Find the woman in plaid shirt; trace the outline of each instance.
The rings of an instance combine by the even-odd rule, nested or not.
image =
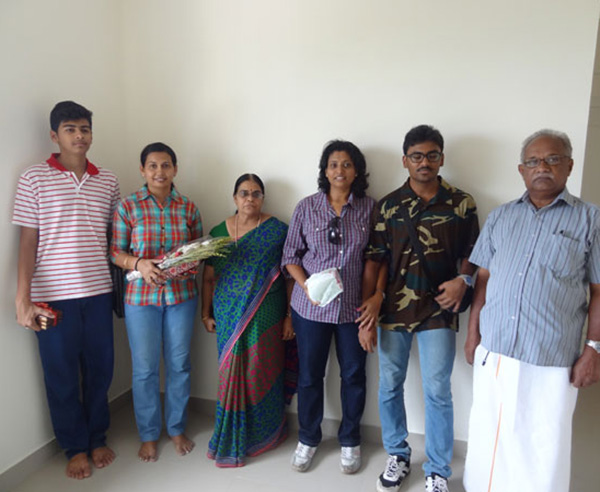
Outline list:
[[[164,355],[165,379],[165,420],[168,433],[179,455],[185,455],[193,449],[194,443],[184,435],[187,415],[186,410],[190,392],[190,345],[198,299],[198,291],[194,277],[166,279],[156,265],[159,258],[173,249],[202,236],[202,225],[199,211],[193,202],[179,193],[172,183],[177,173],[177,160],[174,151],[164,143],[153,143],[145,147],[141,154],[140,171],[146,182],[142,188],[121,201],[114,214],[111,253],[112,261],[123,269],[140,271],[143,278],[127,283],[125,298],[125,315],[133,365],[132,386],[136,421],[142,443],[138,455],[143,462],[157,461],[157,444],[161,431],[161,414],[159,372],[161,350]]]
[[[309,468],[322,435],[321,430],[324,402],[324,377],[332,337],[335,341],[341,377],[342,421],[337,435],[341,447],[340,466],[343,473],[355,473],[360,467],[360,422],[365,405],[366,387],[365,363],[367,354],[361,347],[358,337],[357,311],[362,305],[361,285],[364,262],[363,255],[368,241],[370,216],[375,201],[365,194],[368,184],[365,158],[359,149],[350,142],[335,140],[328,143],[322,153],[318,183],[320,191],[301,200],[297,206],[292,217],[283,253],[282,263],[295,281],[291,299],[291,318],[297,337],[299,363],[298,394],[299,441],[291,463],[292,469],[303,472]],[[330,268],[337,268],[342,279],[344,290],[335,300],[325,306],[320,306],[310,298],[306,285],[308,276]]]

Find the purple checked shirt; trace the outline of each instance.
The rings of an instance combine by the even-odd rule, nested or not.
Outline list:
[[[319,322],[339,324],[353,322],[359,314],[356,310],[362,303],[361,291],[365,249],[368,242],[370,218],[375,202],[371,197],[357,198],[351,194],[347,204],[342,208],[340,225],[341,237],[341,244],[337,245],[328,241],[328,224],[337,215],[328,201],[325,193],[320,192],[302,199],[296,207],[291,220],[283,252],[282,265],[295,264],[303,267],[307,276],[334,267],[340,271],[344,289],[343,293],[325,307],[313,306],[306,296],[302,288],[296,283],[292,291],[291,306],[303,318]]]

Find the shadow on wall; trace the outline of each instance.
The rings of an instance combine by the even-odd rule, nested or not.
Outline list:
[[[261,176],[261,179],[264,179],[265,191],[266,191],[265,204],[262,212],[266,212],[276,217],[283,222],[289,224],[293,211],[297,204],[295,198],[290,201],[290,197],[296,197],[297,191],[294,180],[294,176],[290,174],[290,179],[283,180],[281,179],[266,179]],[[275,204],[285,204],[282,209],[278,209]],[[315,176],[315,192],[316,190],[316,174]]]
[[[494,209],[506,201],[506,191],[507,187],[514,191],[511,195],[510,200],[518,198],[524,190],[521,177],[518,171],[519,151],[519,144],[515,144],[515,155],[511,162],[503,161],[500,156],[506,154],[505,149],[501,148],[499,141],[488,139],[473,135],[451,140],[447,143],[445,151],[445,163],[442,173],[447,181],[469,193],[473,196],[477,204],[480,224],[483,225],[488,214]],[[511,181],[507,186],[507,179]]]
[[[369,186],[367,194],[377,200],[379,200],[389,193],[401,186],[408,177],[408,174],[402,164],[402,152],[395,149],[393,150],[380,147],[365,147],[361,149],[365,156],[367,163],[367,170],[369,174]]]
[[[572,456],[571,491],[584,491],[597,478],[598,458],[600,451],[600,424],[598,420],[600,413],[600,384],[579,391],[573,426]]]
[[[471,194],[474,198],[478,206],[480,221],[482,225],[490,211],[506,201],[506,176],[511,180],[509,187],[514,190],[515,199],[525,190],[517,168],[519,157],[519,144],[515,145],[514,159],[510,162],[503,161],[500,156],[506,153],[498,141],[473,135],[447,140],[445,148],[445,163],[439,174],[449,183]],[[401,186],[408,178],[408,172],[403,168],[401,148],[392,150],[379,147],[366,147],[362,149],[366,157],[370,176],[368,193],[377,200]]]

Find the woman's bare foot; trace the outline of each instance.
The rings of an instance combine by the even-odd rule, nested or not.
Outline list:
[[[115,453],[107,446],[104,446],[93,449],[91,453],[91,458],[93,463],[96,468],[103,468],[110,465],[114,461],[115,457]]]
[[[159,441],[148,441],[142,443],[139,450],[138,455],[139,459],[144,462],[156,462],[158,458],[157,443]]]
[[[91,476],[91,467],[86,453],[78,453],[70,459],[66,468],[66,475],[70,478],[78,479],[79,480],[87,478]]]
[[[184,435],[186,434],[181,434],[177,436],[171,436],[171,440],[173,441],[176,451],[179,455],[183,456],[191,452],[195,445],[196,444]]]

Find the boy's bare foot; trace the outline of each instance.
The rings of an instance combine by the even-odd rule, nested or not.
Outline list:
[[[195,445],[196,444],[184,435],[186,434],[181,434],[177,436],[171,436],[171,440],[173,441],[176,451],[179,455],[183,456],[191,452]]]
[[[78,479],[79,480],[87,478],[91,476],[91,467],[86,453],[78,453],[70,459],[66,468],[66,475],[70,478]]]
[[[156,462],[158,458],[157,441],[148,441],[142,443],[138,452],[138,456],[141,461],[146,462]]]
[[[109,465],[115,460],[115,454],[108,446],[104,446],[93,449],[91,453],[91,458],[93,463],[96,468],[103,468]]]

